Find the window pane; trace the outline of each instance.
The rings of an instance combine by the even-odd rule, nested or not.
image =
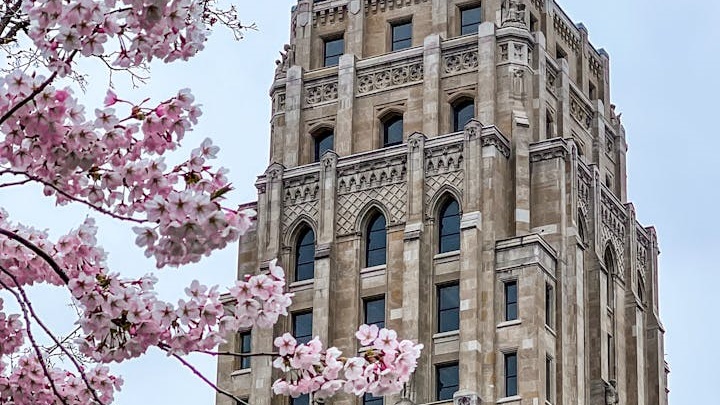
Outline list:
[[[402,118],[398,117],[393,117],[384,122],[384,147],[400,144],[403,142],[403,122]]]
[[[438,290],[438,331],[439,333],[457,330],[459,329],[459,284],[454,284],[441,287]]]
[[[368,228],[366,244],[366,267],[371,267],[381,265],[386,263],[386,226],[384,216],[380,215],[371,220]]]
[[[505,304],[506,308],[505,314],[506,316],[505,321],[514,320],[518,318],[517,302],[517,283],[514,281],[505,283]]]
[[[459,389],[459,372],[458,363],[440,366],[437,366],[436,371],[436,400],[445,400],[452,399],[454,393]]]
[[[412,22],[400,24],[392,26],[392,51],[408,48],[412,46]]]
[[[251,347],[251,332],[247,331],[240,334],[239,340],[240,354],[251,353],[252,348]],[[251,357],[240,357],[240,369],[246,369],[251,367]]]
[[[550,403],[553,399],[553,378],[554,378],[552,370],[552,361],[550,358],[546,358],[546,400]]]
[[[334,135],[332,131],[327,131],[315,137],[315,161],[318,162],[325,152],[333,149]]]
[[[370,394],[366,393],[363,397],[363,405],[383,405],[383,398],[381,397],[376,397]]]
[[[439,253],[451,252],[460,249],[460,221],[459,206],[456,201],[452,200],[444,208],[441,213],[439,232]]]
[[[290,403],[292,405],[310,405],[309,396],[308,394],[303,394],[305,395],[302,395],[297,398],[291,398]]]
[[[506,396],[512,396],[517,395],[517,357],[516,353],[506,353],[504,357],[505,357],[505,380]]]
[[[314,232],[310,229],[306,229],[300,236],[296,250],[296,269],[295,280],[298,281],[306,280],[314,278],[314,265],[315,243]]]
[[[479,25],[481,21],[481,7],[471,8],[465,9],[461,11],[461,35],[464,35],[473,33],[477,33]]]
[[[466,101],[456,105],[453,110],[453,126],[454,132],[462,131],[464,127],[470,120],[474,118],[475,114],[474,109],[474,101]]]
[[[553,326],[554,321],[553,320],[554,296],[553,287],[547,283],[546,288],[546,296],[545,301],[546,307],[545,309],[546,325]]]
[[[305,343],[309,342],[312,338],[312,312],[308,312],[304,313],[298,313],[294,315],[293,320],[293,334],[298,344]]]
[[[381,328],[385,327],[385,297],[365,300],[364,305],[365,318],[364,323],[370,325],[374,324]]]
[[[340,39],[328,40],[325,41],[325,55],[324,66],[336,66],[339,62],[339,58],[344,52],[344,38],[338,38]]]

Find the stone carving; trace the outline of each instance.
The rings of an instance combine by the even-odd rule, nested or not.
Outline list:
[[[314,7],[313,20],[313,27],[316,27],[334,23],[340,21],[340,22],[344,20],[346,16],[347,9],[346,5],[337,6],[330,2],[327,2],[327,6],[322,8]]]
[[[481,139],[481,143],[482,147],[492,146],[496,148],[501,154],[507,158],[511,157],[510,156],[510,145],[508,140],[494,132],[487,134],[483,135]]]
[[[573,91],[571,91],[570,108],[570,112],[572,116],[581,126],[587,130],[591,129],[592,121],[592,117],[593,117],[591,108],[584,103]]]
[[[606,153],[611,154],[614,152],[615,148],[615,144],[614,137],[611,133],[607,132],[606,131],[605,136],[606,139],[605,146]]]
[[[504,0],[502,4],[502,26],[504,27],[509,25],[513,25],[517,26],[526,27],[525,14],[526,14],[525,5],[519,0]]]
[[[524,69],[520,68],[512,71],[512,91],[515,96],[521,96],[523,93],[524,95],[525,87],[524,81],[525,73]]]
[[[508,44],[501,44],[499,47],[500,60],[502,61],[506,61],[509,59]]]
[[[542,11],[544,6],[545,1],[543,0],[531,0],[531,2],[535,7],[538,11]]]
[[[309,83],[305,88],[305,103],[309,106],[321,103],[323,102],[336,100],[338,96],[338,84],[336,80],[335,81],[320,83]]]
[[[286,95],[285,91],[281,92],[278,91],[273,94],[272,110],[272,114],[280,113],[284,112],[285,106]]]
[[[423,77],[423,64],[421,60],[416,60],[409,63],[405,63],[400,65],[375,69],[367,73],[363,72],[358,76],[358,93],[361,94],[388,89],[394,87],[412,83],[422,81]]]
[[[453,74],[460,73],[477,69],[479,65],[478,58],[478,52],[476,48],[471,50],[464,50],[453,52],[443,56],[443,68],[445,74]]]
[[[619,404],[619,396],[617,392],[617,386],[616,380],[613,379],[605,383],[605,404],[610,405]]]
[[[453,405],[480,405],[481,403],[480,399],[477,394],[473,393],[463,390],[464,391],[459,391],[454,394],[453,399]]]
[[[429,1],[430,0],[364,0],[366,4],[365,9],[365,14],[375,14],[379,12],[384,12],[389,9],[390,10],[397,9],[414,4],[417,4]]]
[[[534,163],[546,160],[550,160],[559,158],[564,159],[567,155],[568,151],[565,145],[560,144],[549,148],[545,148],[541,150],[533,151],[530,152],[530,162]]]
[[[624,252],[626,229],[625,225],[627,217],[625,210],[611,195],[611,192],[603,187],[601,191],[601,210],[602,232],[602,243],[603,247],[608,242],[612,244],[618,256],[618,273],[621,277],[624,272],[624,262],[623,258]]]
[[[570,49],[575,52],[579,52],[581,40],[579,36],[575,31],[575,29],[570,27],[569,23],[563,17],[561,10],[560,12],[555,12],[554,15],[553,21],[556,34],[562,38],[565,43],[569,45]]]
[[[546,88],[551,94],[556,95],[556,90],[557,72],[554,68],[549,65],[547,65]]]
[[[636,267],[638,271],[644,279],[646,273],[648,258],[648,251],[650,247],[649,240],[644,233],[641,227],[638,227],[636,231],[637,246],[636,247]]]
[[[283,196],[282,225],[284,235],[300,216],[305,216],[316,222],[318,216],[319,173],[313,173],[307,175],[289,178],[283,180]]]
[[[459,142],[453,144],[427,149],[425,153],[425,175],[426,173],[425,186],[426,216],[430,219],[434,207],[430,202],[437,198],[437,195],[444,186],[450,186],[461,194],[463,190],[464,173],[463,166],[464,154],[463,143]]]
[[[345,235],[360,231],[355,228],[359,214],[371,201],[377,201],[386,209],[389,216],[386,220],[389,226],[405,222],[407,199],[407,188],[406,173],[407,155],[385,158],[358,163],[354,165],[339,169],[337,193],[338,210],[337,215],[337,227],[339,235]]]
[[[588,218],[590,206],[591,184],[592,179],[588,169],[585,168],[583,164],[578,164],[578,171],[577,169],[578,177],[577,181],[578,189],[578,209],[581,216],[587,220]]]
[[[287,70],[295,64],[295,45],[284,44],[283,51],[280,51],[281,58],[275,61],[276,66],[275,75],[275,80],[286,76]]]
[[[588,53],[588,64],[590,72],[599,80],[603,79],[602,78],[602,64],[598,58],[594,55],[594,51],[590,50]]]

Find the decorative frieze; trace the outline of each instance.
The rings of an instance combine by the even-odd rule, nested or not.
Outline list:
[[[566,141],[559,138],[554,138],[534,143],[530,145],[530,162],[533,163],[547,160],[558,159],[565,159],[569,154],[569,149]]]
[[[496,127],[484,127],[481,134],[481,147],[493,147],[497,149],[505,158],[509,158],[511,150],[509,141],[498,131]]]
[[[337,224],[338,234],[342,235],[351,234],[358,231],[356,227],[358,217],[370,203],[374,201],[380,204],[386,211],[388,215],[386,219],[389,225],[403,223],[406,217],[407,195],[406,173],[407,167],[407,154],[360,162],[339,168],[337,192]]]
[[[461,194],[463,190],[464,175],[463,166],[463,142],[456,143],[429,148],[425,152],[425,189],[426,215],[428,218],[432,216],[432,211],[435,207],[430,202],[435,200],[444,187],[449,186],[454,190]]]
[[[314,223],[316,223],[318,216],[319,173],[312,173],[299,176],[283,179],[283,196],[282,225],[283,233],[290,231],[289,228],[293,226],[299,217],[305,217]]]
[[[609,243],[613,245],[614,249],[618,256],[618,270],[621,275],[624,273],[624,261],[622,256],[624,252],[626,229],[625,225],[627,220],[627,215],[623,206],[617,202],[608,189],[602,186],[601,193],[601,214],[602,228],[601,237],[603,246]]]
[[[479,64],[477,47],[473,49],[462,49],[453,51],[443,55],[443,69],[444,75],[451,75],[477,70]]]
[[[416,4],[427,2],[429,0],[364,0],[365,4],[365,14],[375,14],[379,12],[385,12],[386,10],[390,10],[397,9]]]
[[[579,96],[573,91],[571,91],[570,104],[570,112],[572,116],[584,129],[588,130],[591,128],[593,115],[592,110],[585,102],[581,100]]]
[[[273,94],[272,101],[272,115],[279,113],[284,113],[285,107],[286,93],[283,91],[278,91]]]
[[[591,73],[593,75],[600,81],[602,80],[603,76],[603,69],[602,64],[598,58],[595,54],[594,50],[588,50],[588,66]]]
[[[393,65],[386,65],[362,71],[360,73],[358,77],[358,93],[363,94],[385,90],[422,81],[423,79],[423,63],[421,58],[416,58],[409,61]]]
[[[577,53],[581,47],[581,38],[576,32],[574,28],[571,28],[571,24],[564,17],[561,10],[556,10],[553,17],[553,21],[556,34],[568,45],[571,50]]]
[[[556,87],[557,77],[558,73],[554,67],[547,63],[546,78],[546,88],[548,92],[554,95],[557,95],[556,91]]]
[[[332,79],[334,80],[318,82],[311,82],[306,85],[304,90],[305,92],[305,102],[306,106],[310,106],[330,101],[336,100],[338,96],[338,83],[337,78]]]
[[[346,5],[335,5],[329,1],[326,7],[319,5],[314,5],[313,22],[314,27],[322,26],[338,22],[342,22],[346,17],[347,11]]]
[[[646,272],[648,261],[648,252],[650,249],[650,242],[648,237],[646,236],[645,231],[639,224],[637,224],[636,233],[636,268],[639,274],[644,278]]]
[[[578,191],[577,195],[578,201],[578,210],[580,215],[587,221],[591,204],[591,191],[592,177],[588,168],[583,164],[579,162],[577,171],[578,175],[577,183]]]

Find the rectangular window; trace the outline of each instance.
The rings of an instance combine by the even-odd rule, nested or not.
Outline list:
[[[309,396],[308,394],[304,394],[296,398],[291,398],[290,401],[290,405],[311,405],[310,402]]]
[[[616,373],[615,354],[615,350],[614,339],[612,335],[608,334],[607,336],[608,356],[608,379],[615,379]]]
[[[459,330],[459,284],[452,284],[438,287],[437,300],[438,298],[438,313],[437,317],[438,321],[438,333]]]
[[[338,65],[340,56],[344,53],[344,39],[342,38],[331,39],[326,39],[324,42],[324,67],[334,66]]]
[[[555,305],[554,290],[553,286],[549,284],[546,284],[545,295],[545,324],[551,327],[554,327],[554,309]]]
[[[391,50],[395,51],[408,48],[412,46],[412,22],[405,22],[401,23],[395,24],[391,26],[392,32]]]
[[[507,321],[516,320],[518,317],[518,310],[517,287],[517,281],[509,281],[504,284],[505,300],[505,320]]]
[[[312,319],[313,315],[312,312],[293,313],[293,334],[298,344],[304,344],[308,342],[312,339]]]
[[[517,353],[513,352],[514,353],[504,353],[504,363],[505,385],[505,396],[509,397],[517,395],[518,391],[517,382]]]
[[[461,26],[460,33],[461,35],[474,34],[478,32],[478,28],[481,22],[481,9],[480,5],[475,7],[461,9],[460,13],[461,15]]]
[[[364,323],[368,325],[376,325],[380,328],[385,328],[385,300],[384,296],[369,299],[365,299],[363,303],[364,309]]]
[[[458,363],[440,365],[436,366],[436,401],[453,399],[453,394],[459,389],[459,368]]]
[[[239,353],[242,354],[251,353],[251,331],[240,332],[239,337]],[[251,357],[240,357],[240,369],[249,369],[251,366]]]
[[[546,401],[551,403],[554,398],[554,376],[552,360],[549,356],[546,359],[546,379],[545,383],[546,397]]]
[[[370,394],[366,393],[363,397],[363,405],[383,405],[384,401],[382,397],[376,397]]]

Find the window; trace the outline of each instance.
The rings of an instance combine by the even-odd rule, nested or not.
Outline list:
[[[436,400],[446,400],[453,399],[453,394],[459,389],[459,368],[457,363],[451,363],[453,364],[440,365],[436,366]]]
[[[606,293],[607,307],[614,310],[615,302],[615,297],[613,277],[614,271],[614,259],[609,246],[605,249],[604,258],[604,263],[607,274],[606,281]]]
[[[555,129],[554,120],[551,112],[547,111],[546,114],[546,137],[549,138],[554,137],[555,132],[554,127]]]
[[[391,50],[395,51],[411,47],[412,45],[412,22],[406,22],[402,23],[394,24],[391,26],[392,32],[392,37]]]
[[[460,249],[460,217],[459,206],[456,200],[452,199],[446,202],[440,212],[439,231],[439,253],[443,253],[455,251]]]
[[[400,115],[393,115],[383,121],[383,146],[387,147],[400,144],[403,142],[403,121]]]
[[[308,343],[312,338],[312,320],[313,316],[312,312],[293,313],[293,335],[296,340],[298,345]]]
[[[612,334],[607,334],[608,359],[608,379],[615,379],[616,377],[615,347],[614,340]]]
[[[296,398],[291,398],[290,401],[290,405],[311,405],[310,402],[309,396],[308,394],[304,394]]]
[[[251,331],[240,332],[239,337],[239,353],[242,354],[251,353]],[[249,369],[251,366],[251,357],[240,357],[240,369]]]
[[[466,8],[460,10],[461,18],[461,25],[460,34],[463,35],[469,34],[473,34],[478,32],[478,28],[481,22],[481,9],[480,5],[475,7]]]
[[[366,393],[363,397],[363,405],[383,405],[384,401],[382,397],[376,397],[370,394]]]
[[[315,239],[314,232],[309,228],[305,228],[299,235],[296,248],[295,261],[295,281],[300,281],[314,278],[314,266],[315,244]]]
[[[385,217],[381,214],[376,214],[371,219],[368,225],[366,239],[366,267],[372,267],[386,264],[386,226]]]
[[[554,376],[553,369],[552,358],[546,356],[546,362],[545,366],[546,376],[545,386],[546,394],[546,402],[552,402],[554,398]]]
[[[459,284],[452,284],[438,287],[438,333],[459,330]]]
[[[560,46],[556,44],[556,59],[565,59],[567,58],[567,54]]]
[[[324,154],[326,152],[333,149],[334,145],[334,134],[332,130],[324,130],[314,136],[314,161],[318,162]]]
[[[364,300],[363,304],[364,308],[364,323],[368,325],[376,325],[380,328],[385,328],[385,300],[384,296]]]
[[[510,281],[505,283],[504,287],[505,297],[505,320],[508,321],[514,320],[518,318],[517,281]]]
[[[454,104],[453,109],[453,131],[456,132],[463,131],[465,126],[469,121],[475,117],[474,106],[474,100],[470,99],[464,99],[459,102]]]
[[[595,100],[598,98],[597,95],[597,90],[596,86],[592,83],[590,81],[589,86],[589,96],[590,100]]]
[[[638,299],[641,305],[645,304],[644,303],[644,284],[641,278],[641,276],[639,272],[638,271],[637,278],[637,293]]]
[[[518,391],[517,382],[517,354],[514,352],[510,353],[504,353],[504,363],[505,385],[505,396],[509,397],[517,395]]]
[[[554,327],[554,308],[555,304],[554,293],[554,287],[550,284],[546,284],[545,295],[545,324],[551,327]]]
[[[335,39],[326,39],[324,42],[324,67],[334,66],[338,65],[340,56],[344,53],[344,38],[337,38]]]

